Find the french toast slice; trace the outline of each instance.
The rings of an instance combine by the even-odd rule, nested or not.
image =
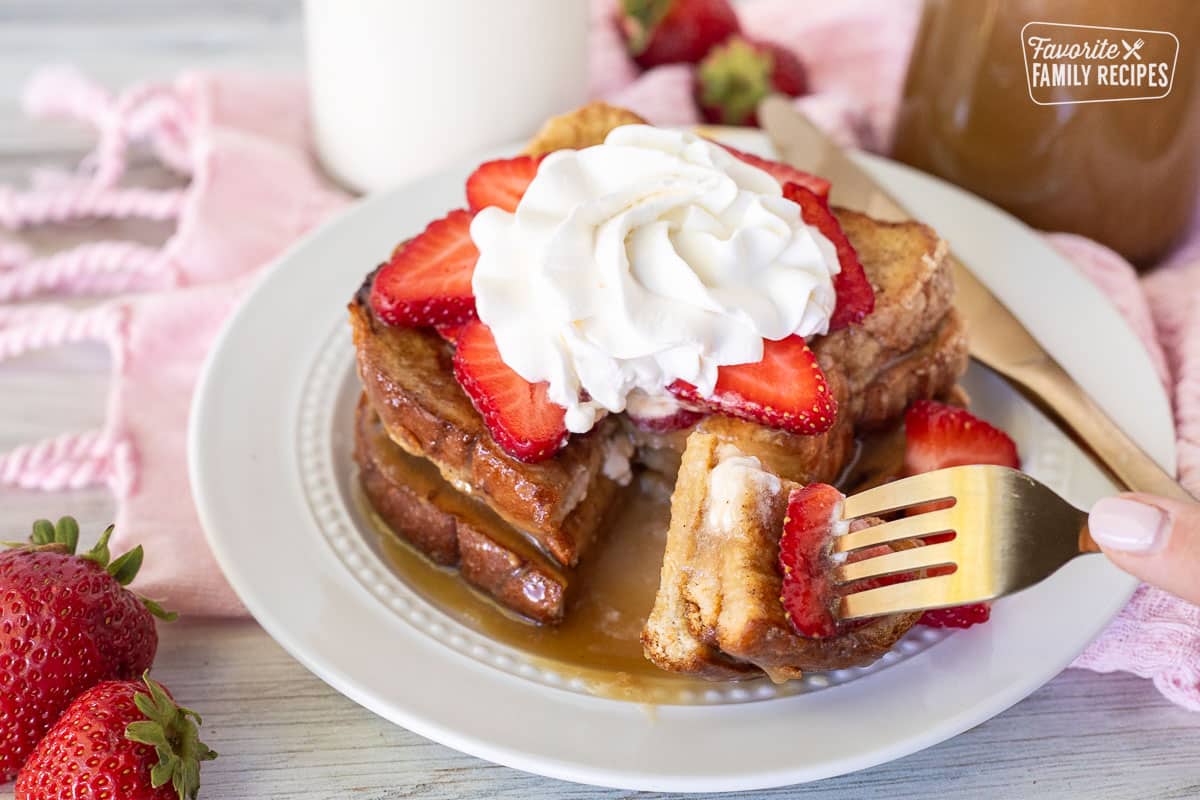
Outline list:
[[[781,473],[797,483],[835,480],[853,447],[852,427],[840,420],[829,432],[815,436],[801,436],[714,414],[700,422],[687,439],[671,499],[671,517],[657,597],[641,636],[646,657],[662,668],[714,680],[742,677],[758,672],[757,667],[724,654],[709,635],[702,635],[704,620],[700,607],[717,598],[720,592],[713,583],[692,586],[704,573],[696,567],[712,560],[716,552],[704,549],[714,541],[702,535],[708,510],[709,477],[721,451],[751,452],[779,473],[762,472],[765,482],[779,487]]]
[[[687,588],[694,571],[694,565],[700,561],[698,529],[702,528],[708,491],[708,477],[715,463],[717,436],[709,435],[704,437],[711,447],[685,450],[671,497],[671,514],[659,585],[654,604],[641,635],[644,653],[650,661],[665,670],[688,674],[710,680],[725,680],[749,677],[758,672],[754,665],[739,661],[725,654],[714,644],[708,643],[694,628],[699,616]]]
[[[892,355],[867,383],[849,391],[844,414],[854,419],[857,433],[893,426],[909,405],[918,400],[940,398],[956,391],[957,382],[966,371],[969,359],[966,327],[959,313],[953,309],[945,315],[929,337],[907,352]]]
[[[665,669],[711,679],[739,678],[762,671],[777,682],[799,677],[806,671],[836,669],[868,664],[887,652],[920,617],[918,612],[874,619],[827,639],[809,639],[795,634],[781,605],[782,578],[778,568],[778,547],[790,490],[807,482],[832,480],[818,468],[804,481],[791,481],[771,473],[760,458],[713,433],[705,432],[703,422],[688,440],[672,500],[672,514],[658,598],[642,635],[644,652],[651,661]]]
[[[502,518],[532,538],[561,565],[573,566],[594,538],[605,508],[619,488],[613,478],[625,470],[620,462],[629,449],[627,437],[615,419],[604,419],[587,435],[572,437],[571,443],[551,459],[531,465],[511,457],[494,441],[478,412],[453,376],[451,347],[431,330],[388,326],[374,316],[367,298],[371,276],[349,306],[361,382],[367,397],[393,441],[411,455],[430,460],[453,487],[489,505]]]
[[[834,210],[856,252],[875,291],[875,308],[862,322],[813,339],[810,344],[839,399],[839,414],[852,420],[856,432],[892,425],[913,401],[939,396],[951,391],[968,366],[969,354],[966,324],[953,306],[954,285],[945,242],[928,226],[915,222],[884,222],[847,209]]]
[[[408,454],[390,439],[379,416],[363,395],[356,410],[354,455],[367,501],[389,529],[439,566],[456,568],[464,580],[506,608],[542,624],[556,624],[562,620],[569,578],[568,572],[549,559],[529,538],[500,518],[492,509],[451,487],[431,463]]]

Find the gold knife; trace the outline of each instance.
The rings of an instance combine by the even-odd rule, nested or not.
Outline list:
[[[1017,319],[952,253],[948,258],[955,272],[957,307],[970,326],[970,356],[999,373],[1050,412],[1128,489],[1189,501],[1192,497],[1112,420],[1102,411]],[[880,219],[896,221],[912,219],[905,209],[801,113],[782,97],[771,97],[761,103],[757,116],[783,161],[831,180],[831,199],[835,204],[858,210]]]

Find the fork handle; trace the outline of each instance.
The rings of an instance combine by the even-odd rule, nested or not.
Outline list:
[[[1054,360],[1047,358],[1009,370],[1003,370],[1010,378],[1023,385],[1061,417],[1083,442],[1128,490],[1148,493],[1187,502],[1197,501],[1174,478],[1165,471],[1112,420]]]

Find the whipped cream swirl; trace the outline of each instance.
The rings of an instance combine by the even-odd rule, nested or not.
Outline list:
[[[783,197],[780,184],[766,172],[742,162],[721,147],[691,133],[630,124],[611,131],[603,145],[553,153],[544,160],[514,214],[492,206],[477,213],[470,232],[480,254],[472,282],[479,316],[493,331],[502,359],[527,381],[548,381],[550,399],[566,408],[566,426],[573,433],[587,432],[604,412],[622,412],[632,391],[661,396],[676,378],[689,382],[705,395],[713,391],[719,366],[755,362],[762,358],[763,340],[825,333],[836,301],[832,281],[839,270],[835,247],[814,228],[804,224],[798,206]]]

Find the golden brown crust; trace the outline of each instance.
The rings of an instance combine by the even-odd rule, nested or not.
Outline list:
[[[361,382],[371,404],[378,412],[392,440],[410,454],[431,460],[453,486],[469,489],[514,526],[537,537],[544,549],[565,565],[574,565],[592,540],[603,514],[603,502],[615,495],[616,485],[601,473],[611,440],[623,435],[614,419],[603,420],[589,435],[572,437],[571,444],[550,460],[528,465],[506,454],[488,432],[480,416],[453,376],[450,347],[432,331],[388,326],[377,320],[360,294],[349,306]]]
[[[809,436],[799,435],[720,415],[711,415],[700,422],[696,427],[697,432],[715,436],[719,443],[731,444],[747,454],[759,458],[766,470],[786,480],[802,484],[813,482],[830,482],[836,479],[852,453],[854,447],[853,428],[848,417],[840,416],[832,429],[824,434]],[[691,446],[690,436],[687,447]]]
[[[717,631],[717,641],[720,648],[730,656],[754,663],[776,681],[798,678],[805,672],[848,668],[872,663],[890,650],[921,616],[919,611],[873,619],[830,638],[816,639],[802,637],[795,632],[787,618],[781,601],[782,579],[777,567],[778,544],[785,508],[780,511],[779,527],[759,528],[751,532],[744,558],[753,561],[752,579],[738,587],[743,595],[744,616],[733,616],[724,611]],[[878,524],[882,520],[868,520],[865,524]],[[726,603],[730,608],[738,608],[738,603]],[[786,492],[781,503],[786,508]]]
[[[968,344],[965,325],[956,310],[950,310],[929,338],[907,353],[891,360],[877,376],[851,398],[849,411],[857,420],[857,430],[861,431],[889,426],[916,400],[933,398],[954,392],[957,381],[966,370],[969,360]]]
[[[561,149],[579,149],[602,143],[610,131],[617,127],[629,124],[645,124],[645,120],[634,112],[599,101],[595,101],[573,111],[549,119],[529,143],[524,152],[528,155],[538,156]]]
[[[884,222],[854,211],[838,209],[836,213],[846,235],[855,248],[876,292],[876,308],[861,324],[861,329],[880,340],[886,349],[905,350],[919,340],[951,308],[953,297],[953,276],[946,258],[947,246],[929,226],[915,222]]]
[[[665,670],[689,674],[711,680],[720,680],[751,676],[757,672],[753,665],[738,662],[722,653],[719,648],[706,642],[693,631],[699,613],[689,596],[688,588],[699,553],[698,548],[706,505],[708,475],[716,465],[719,440],[715,435],[702,434],[688,439],[698,443],[687,448],[679,470],[671,500],[671,517],[656,600],[641,636],[644,653],[649,660]]]
[[[389,439],[378,417],[363,396],[356,411],[355,457],[363,490],[374,511],[391,530],[438,565],[457,568],[462,578],[504,607],[540,623],[556,624],[562,620],[568,581],[566,575],[522,535],[481,504],[453,489],[430,465],[405,453]]]
[[[837,209],[836,215],[857,252],[875,292],[875,309],[863,322],[812,340],[811,345],[827,375],[836,372],[851,400],[849,411],[858,423],[863,410],[854,406],[854,398],[876,379],[887,366],[909,354],[933,336],[952,306],[953,276],[946,259],[946,246],[929,227],[915,222],[882,222],[852,211]]]

